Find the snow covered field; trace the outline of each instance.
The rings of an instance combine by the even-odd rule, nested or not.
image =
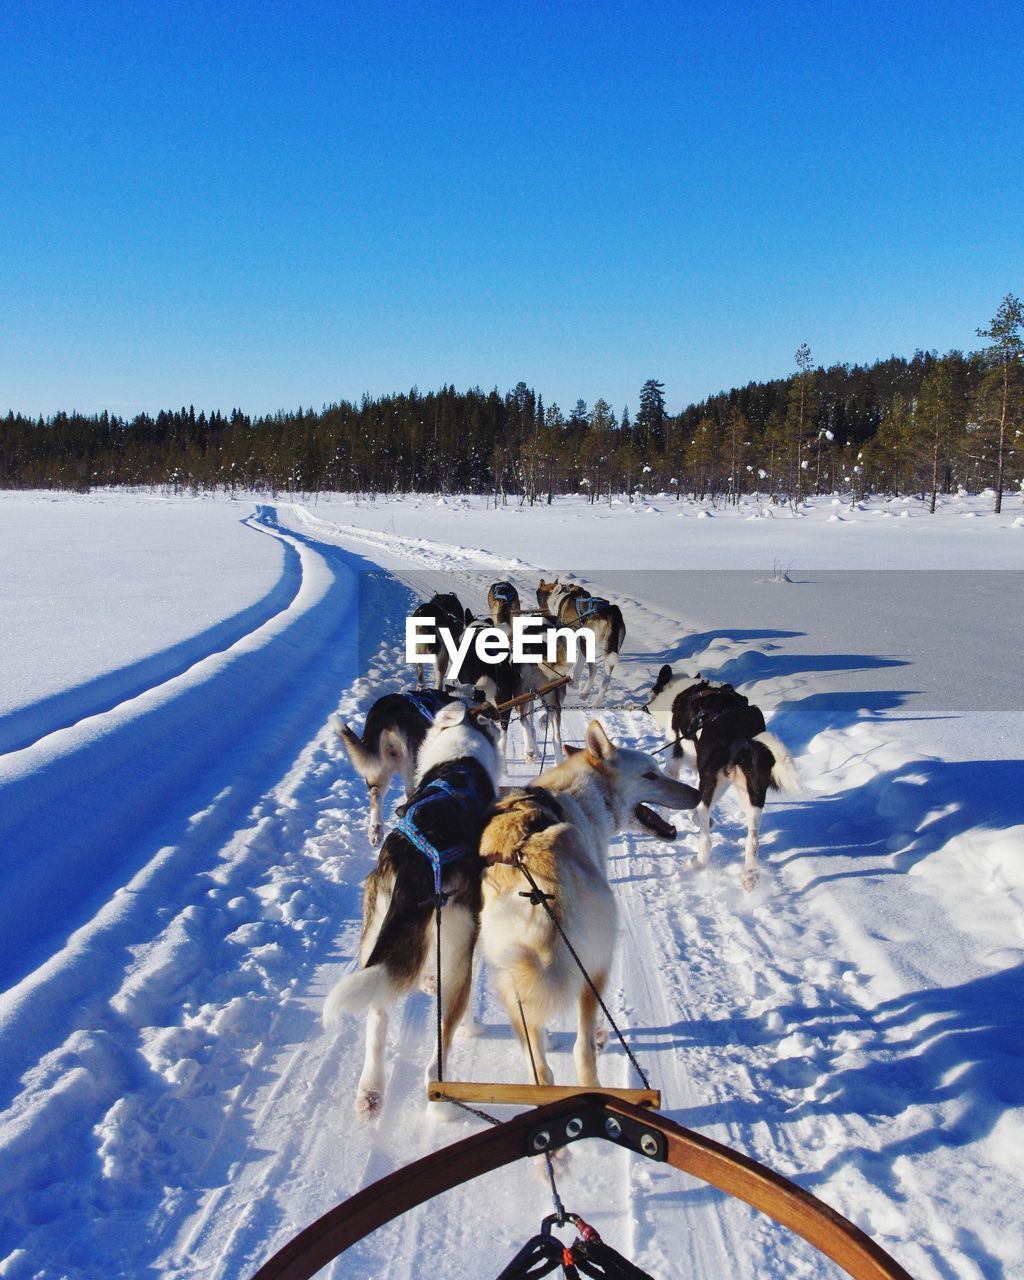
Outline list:
[[[357,951],[361,884],[375,857],[365,839],[366,796],[328,726],[334,710],[359,723],[372,699],[403,684],[402,622],[413,601],[452,585],[476,609],[498,575],[531,592],[541,571],[573,573],[622,604],[628,631],[623,661],[600,716],[613,737],[655,747],[651,720],[635,709],[662,663],[732,680],[756,701],[798,758],[805,794],[766,809],[759,888],[739,890],[739,810],[721,804],[709,870],[687,871],[688,823],[674,846],[632,832],[615,843],[610,864],[623,925],[611,1001],[671,1115],[795,1178],[867,1230],[916,1277],[1024,1277],[1020,1148],[1024,1140],[1024,728],[1019,641],[1024,591],[1024,512],[1017,496],[995,518],[988,498],[950,498],[933,519],[915,502],[849,504],[821,498],[797,511],[750,502],[728,511],[662,498],[609,508],[561,498],[552,507],[490,509],[479,499],[274,501],[0,493],[0,864],[0,1277],[245,1277],[300,1227],[381,1174],[479,1127],[467,1116],[439,1126],[426,1120],[421,1089],[433,1008],[425,996],[409,999],[392,1032],[390,1091],[379,1123],[358,1124],[350,1108],[361,1060],[360,1025],[329,1038],[318,1024],[323,995]],[[831,1273],[799,1242],[717,1193],[602,1144],[581,1144],[560,1181],[563,1200],[654,1276],[816,1276]],[[349,1277],[496,1274],[551,1208],[543,1183],[522,1164],[454,1192],[367,1239],[324,1274]],[[468,1079],[520,1079],[521,1065],[504,1018],[483,982],[474,997],[483,1037],[458,1042],[451,1071]],[[625,1055],[609,1046],[600,1069],[607,1084],[630,1084]],[[554,1034],[556,1079],[572,1080],[569,1028]],[[589,713],[571,710],[565,736],[578,739]],[[527,776],[516,730],[511,773]]]

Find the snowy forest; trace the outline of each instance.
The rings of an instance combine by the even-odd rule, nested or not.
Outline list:
[[[797,350],[792,375],[721,392],[672,415],[667,411],[664,384],[652,377],[641,387],[635,412],[581,399],[567,411],[521,382],[511,391],[418,391],[253,417],[237,409],[228,414],[186,408],[131,418],[62,412],[43,420],[11,412],[0,423],[0,487],[88,489],[97,486],[159,485],[194,491],[213,489],[313,493],[324,491],[494,493],[496,500],[546,501],[555,493],[584,492],[594,501],[644,490],[737,501],[747,493],[792,499],[833,490],[933,496],[957,490],[995,489],[997,508],[1005,488],[1021,484],[1024,419],[1024,306],[1008,293],[989,327],[977,333],[990,341],[977,352],[920,352],[864,365],[817,367],[806,343]]]

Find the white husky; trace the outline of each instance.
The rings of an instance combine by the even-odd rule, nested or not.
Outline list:
[[[495,975],[498,991],[531,1069],[535,1063],[538,1084],[553,1083],[544,1048],[544,1028],[558,1010],[575,1003],[579,1015],[574,1057],[579,1085],[597,1086],[596,1050],[597,1001],[543,906],[522,895],[531,889],[517,863],[520,859],[545,895],[598,991],[603,991],[612,961],[616,928],[616,909],[606,870],[609,841],[633,819],[662,839],[675,839],[675,829],[642,803],[660,804],[675,809],[692,809],[700,797],[696,790],[663,774],[652,757],[640,751],[614,746],[597,720],[588,725],[585,748],[565,748],[569,759],[543,774],[525,790],[512,791],[498,803],[481,837],[480,852],[484,863],[481,944]]]

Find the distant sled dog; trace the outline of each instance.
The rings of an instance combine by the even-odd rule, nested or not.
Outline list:
[[[470,647],[463,662],[460,679],[467,685],[472,685],[485,700],[500,704],[543,687],[566,675],[571,675],[574,664],[569,659],[567,641],[559,638],[552,661],[531,661],[516,663],[508,653],[498,663],[484,663],[474,645]],[[552,733],[557,760],[562,757],[561,714],[567,689],[564,685],[540,696],[539,700],[545,711],[545,744],[548,732]],[[526,763],[534,763],[540,758],[533,721],[537,708],[537,701],[532,701],[517,708],[524,736]],[[501,750],[504,759],[511,711],[508,707],[500,712]],[[537,648],[546,653],[546,642],[539,638]],[[471,623],[468,629],[484,628],[485,623]],[[544,622],[542,632],[552,630],[551,624]]]
[[[492,622],[496,626],[510,626],[512,617],[521,613],[521,607],[518,592],[512,583],[504,580],[492,583],[488,591],[488,612]]]
[[[511,1024],[525,1054],[530,1083],[534,1065],[541,1085],[554,1082],[545,1052],[545,1027],[559,1010],[575,1005],[577,1011],[576,1072],[578,1084],[597,1087],[596,1045],[597,1001],[543,906],[530,901],[530,885],[515,863],[520,858],[544,893],[598,991],[603,991],[612,962],[616,930],[616,907],[607,876],[608,845],[613,835],[634,819],[659,838],[674,839],[677,831],[645,805],[658,804],[679,809],[692,808],[698,801],[698,791],[663,774],[652,757],[640,751],[614,745],[596,719],[587,727],[585,748],[565,747],[568,758],[524,789],[511,791],[498,802],[481,838],[480,855],[484,863],[481,944]]]
[[[560,626],[590,630],[603,658],[605,674],[598,697],[604,697],[617,664],[626,632],[624,620],[620,608],[601,597],[592,596],[581,586],[561,583],[557,578],[549,583],[541,579],[537,589],[538,606]],[[596,677],[597,661],[588,664],[588,679],[579,696],[584,700],[589,696]]]
[[[417,651],[421,656],[433,658],[436,676],[436,689],[442,689],[450,660],[448,650],[440,634],[442,628],[450,633],[452,644],[457,643],[466,627],[473,619],[472,611],[463,607],[456,593],[437,593],[429,601],[419,605],[411,616],[415,618],[429,618],[434,622],[433,640],[418,639]],[[417,685],[422,686],[424,682],[424,664],[417,664]]]
[[[379,845],[383,837],[382,801],[396,772],[403,779],[407,799],[412,793],[419,750],[438,712],[453,700],[453,695],[437,690],[419,690],[384,695],[371,706],[361,736],[335,715],[332,723],[354,767],[366,783],[369,792],[370,806],[367,835],[372,845]]]
[[[747,825],[741,885],[747,891],[757,886],[760,821],[769,788],[795,795],[799,790],[799,780],[791,753],[776,736],[767,731],[763,713],[730,685],[681,674],[674,675],[669,665],[662,666],[646,706],[673,743],[669,771],[677,778],[685,759],[684,743],[694,746],[700,802],[695,810],[700,831],[695,866],[706,867],[710,854],[711,808],[724,789],[732,783],[745,814]]]
[[[481,900],[482,864],[477,850],[486,812],[495,799],[500,766],[493,707],[454,700],[439,711],[420,749],[415,792],[404,813],[407,824],[391,831],[365,884],[359,970],[342,978],[328,994],[322,1014],[325,1027],[335,1027],[343,1014],[367,1014],[365,1059],[355,1102],[356,1113],[367,1119],[379,1113],[384,1094],[384,1058],[390,1005],[425,978],[428,982],[436,972],[434,867],[423,845],[435,850],[441,875],[441,891],[448,899],[441,912],[441,950],[442,1052],[446,1059],[453,1034],[468,1006]],[[428,1081],[437,1075],[436,1054],[426,1072]]]

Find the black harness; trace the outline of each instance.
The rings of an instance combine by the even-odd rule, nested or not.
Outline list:
[[[711,725],[726,712],[749,705],[749,701],[745,695],[740,694],[730,685],[713,686],[709,685],[695,693],[690,700],[690,718],[686,728],[682,731],[681,736],[688,739],[695,739],[697,733]],[[728,705],[713,709],[709,707],[701,708],[700,704],[724,696],[729,698]]]

